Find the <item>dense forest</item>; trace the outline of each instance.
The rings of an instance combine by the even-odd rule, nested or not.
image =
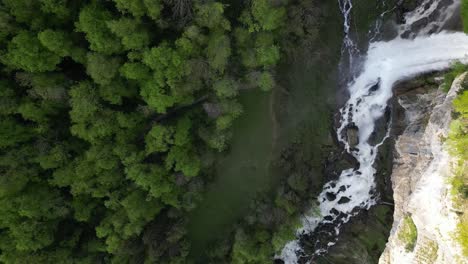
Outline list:
[[[256,0],[239,2],[231,5],[219,1],[158,0],[1,0],[0,5],[0,218],[0,263],[186,263],[190,245],[185,236],[185,214],[197,205],[209,177],[214,155],[228,148],[231,135],[230,125],[243,112],[236,96],[244,89],[271,90],[275,85],[275,66],[280,58],[279,36],[286,17],[285,1]]]
[[[333,100],[337,83],[327,83],[338,67],[342,42],[342,19],[337,1],[301,0],[0,0],[0,263],[35,264],[64,263],[148,263],[174,264],[191,263],[272,263],[285,244],[294,238],[301,216],[315,201],[325,180],[338,176],[342,169],[357,165],[344,156],[334,140],[333,121]],[[271,131],[275,153],[265,158],[275,182],[267,191],[255,193],[242,215],[233,217],[235,224],[222,232],[222,238],[198,244],[190,236],[191,214],[199,208],[216,179],[219,162],[233,147],[235,123],[248,113],[241,97],[252,92],[268,95],[266,114],[273,116]],[[448,141],[454,154],[466,160],[467,89],[455,101],[455,119]],[[363,244],[373,259],[378,259],[388,236],[385,232],[358,229],[348,230],[357,243]],[[364,36],[380,13],[366,1],[356,1],[354,8],[356,33]],[[460,162],[459,175],[452,180],[455,195],[466,207],[467,195],[466,163]],[[459,225],[459,238],[468,253],[467,221]],[[458,64],[446,79],[452,80],[467,69],[465,65]],[[371,209],[371,214],[391,219],[392,210]],[[392,1],[404,5],[397,10],[411,10],[418,1]],[[468,0],[463,0],[464,28],[468,32]],[[338,260],[346,260],[349,256],[338,251]],[[316,245],[304,244],[312,252]],[[331,263],[325,258],[317,263]]]

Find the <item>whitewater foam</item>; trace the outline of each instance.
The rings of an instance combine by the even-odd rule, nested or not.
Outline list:
[[[441,31],[441,30],[449,20],[460,5],[460,0],[426,0],[417,8],[404,16],[405,23],[399,26],[398,31],[399,29],[400,34],[407,34],[407,37],[413,38],[417,36],[422,36]],[[428,18],[432,19],[429,22]]]
[[[342,57],[346,52],[348,56],[348,63],[351,67],[353,64],[353,58],[359,55],[359,50],[356,43],[353,40],[350,35],[351,24],[351,13],[353,6],[352,0],[338,0],[339,7],[344,20],[343,25],[343,31],[344,35],[343,40],[343,44],[341,52]]]

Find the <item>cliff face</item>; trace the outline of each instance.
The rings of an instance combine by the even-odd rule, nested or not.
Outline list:
[[[456,95],[466,74],[465,73],[454,81],[448,94],[436,89],[424,88],[424,84],[409,91],[400,92],[397,96],[397,103],[400,108],[400,116],[397,115],[394,121],[395,129],[400,131],[395,143],[395,154],[391,179],[394,192],[394,199],[395,205],[393,226],[386,248],[379,261],[380,264],[425,263],[468,263],[460,257],[461,249],[453,240],[453,234],[456,224],[457,216],[453,208],[450,192],[451,163],[454,162],[446,150],[444,139],[448,133],[452,109],[452,102]]]

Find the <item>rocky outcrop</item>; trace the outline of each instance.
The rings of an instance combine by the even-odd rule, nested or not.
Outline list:
[[[359,143],[359,134],[358,127],[353,124],[347,127],[346,132],[347,138],[350,148],[355,148]]]
[[[395,207],[394,214],[394,221],[390,236],[384,252],[380,258],[379,263],[383,264],[438,263],[468,263],[460,257],[461,250],[452,239],[456,224],[457,216],[453,209],[448,180],[452,175],[451,164],[454,160],[448,154],[444,145],[444,139],[448,133],[452,109],[452,102],[466,74],[464,74],[455,80],[448,94],[436,89],[423,89],[417,88],[405,93],[399,92],[398,103],[404,110],[404,119],[395,121],[395,129],[401,129],[402,134],[396,140],[393,170],[391,178],[393,187]]]

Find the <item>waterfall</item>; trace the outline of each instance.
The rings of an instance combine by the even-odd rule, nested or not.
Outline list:
[[[359,169],[350,168],[343,171],[337,180],[326,183],[318,199],[319,206],[302,218],[302,226],[297,232],[297,239],[288,243],[283,249],[280,257],[287,264],[296,264],[301,257],[311,259],[311,255],[307,256],[301,248],[300,237],[311,233],[320,226],[333,225],[335,229],[328,231],[330,240],[322,247],[317,249],[313,254],[323,254],[328,248],[336,243],[341,226],[362,210],[368,209],[377,203],[378,196],[375,192],[375,171],[374,164],[379,147],[384,141],[388,135],[376,143],[372,143],[370,139],[375,129],[376,121],[384,116],[388,102],[392,96],[392,87],[399,81],[417,76],[425,73],[447,69],[456,61],[468,62],[468,36],[459,32],[440,32],[451,13],[459,5],[459,1],[447,0],[426,0],[420,7],[405,16],[405,24],[398,27],[399,36],[391,41],[371,42],[359,73],[348,85],[349,99],[340,111],[341,117],[340,125],[337,131],[338,140],[345,146],[345,150],[355,157],[359,164]],[[351,0],[339,0],[340,8],[344,17],[344,45],[352,61],[353,52],[355,45],[349,35],[350,27],[350,13],[352,6]],[[357,130],[358,136],[357,144],[350,144],[346,131],[351,126]],[[422,24],[422,19],[428,23]]]
[[[382,29],[386,15],[392,13],[397,7],[398,6],[388,7],[386,2],[385,0],[381,0],[380,3],[381,7],[383,10],[378,17],[371,28],[368,33],[369,37],[369,42],[371,43],[377,41],[380,36],[381,38],[382,30]]]
[[[425,0],[420,6],[413,11],[404,16],[405,23],[399,26],[398,30],[399,30],[401,36],[410,37],[422,36],[435,33],[440,31],[450,19],[460,5],[460,0]]]
[[[359,50],[357,46],[353,40],[350,35],[351,24],[351,12],[353,7],[352,0],[338,0],[339,7],[344,20],[343,27],[344,33],[343,44],[341,52],[342,58],[346,52],[348,56],[348,62],[351,67],[353,63],[353,58],[359,54]]]

